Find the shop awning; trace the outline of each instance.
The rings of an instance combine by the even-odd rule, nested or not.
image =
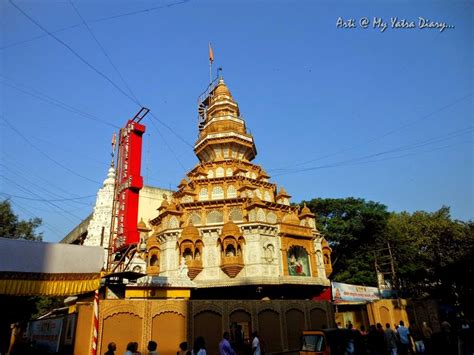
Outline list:
[[[42,295],[51,296],[72,295],[94,291],[100,287],[101,271],[103,264],[104,253],[102,247],[96,247],[17,240],[0,238],[0,294],[27,296]]]

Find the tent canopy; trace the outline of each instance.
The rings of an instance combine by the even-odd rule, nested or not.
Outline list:
[[[78,294],[93,291],[99,288],[104,255],[103,248],[63,244],[38,242],[0,238],[0,294],[17,295],[44,295],[53,296]]]

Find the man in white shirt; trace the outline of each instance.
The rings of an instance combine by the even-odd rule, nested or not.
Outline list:
[[[260,342],[258,337],[258,333],[255,331],[254,333],[253,331],[252,349],[252,354],[255,355],[261,355]]]

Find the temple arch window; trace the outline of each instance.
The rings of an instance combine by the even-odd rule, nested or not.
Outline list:
[[[234,207],[229,214],[229,219],[234,222],[238,222],[243,220],[242,210],[240,208]]]
[[[209,224],[216,223],[222,223],[223,221],[223,216],[222,212],[214,210],[215,211],[211,211],[207,216],[206,222]]]
[[[277,217],[275,213],[271,212],[270,211],[267,215],[267,222],[273,224],[275,224],[277,221]]]
[[[254,172],[252,172],[250,176],[252,179],[256,179],[257,177],[256,173]]]
[[[231,186],[228,186],[227,191],[227,198],[233,198],[237,197],[237,192],[234,186],[233,185],[229,185]]]
[[[193,226],[194,225],[200,225],[201,223],[201,218],[199,214],[195,212],[194,212],[189,216],[188,221],[188,223],[191,222]]]
[[[208,200],[208,189],[206,188],[201,188],[200,192],[199,193],[199,199],[200,201],[204,200]]]
[[[233,175],[233,171],[232,168],[227,168],[226,171],[226,176],[231,176]]]
[[[210,178],[214,178],[214,174],[213,170],[209,170],[207,174],[207,177]]]
[[[255,190],[255,195],[260,199],[262,199],[262,194],[260,190],[258,189]]]
[[[193,258],[193,253],[191,249],[190,248],[186,248],[184,251],[182,256],[184,257],[186,261],[192,260]]]
[[[199,248],[196,248],[194,258],[195,260],[199,260],[201,259],[201,255],[200,250]]]
[[[152,266],[158,266],[159,264],[159,260],[157,255],[155,254],[153,254],[150,259],[149,265]]]
[[[169,221],[169,225],[168,223],[169,229],[174,229],[179,228],[179,224],[178,219],[174,216],[172,216]]]
[[[213,200],[222,199],[224,198],[224,191],[222,187],[223,186],[214,186],[212,189],[212,198]]]
[[[249,220],[250,222],[254,222],[256,219],[256,214],[255,210],[251,210],[248,215],[249,216]]]
[[[222,167],[218,167],[216,170],[216,177],[224,177],[225,173],[223,168]]]
[[[262,208],[259,208],[257,211],[257,221],[262,222],[266,222],[266,217],[265,213]]]
[[[264,193],[264,200],[270,202],[271,202],[271,196],[269,192],[269,191],[266,190]]]
[[[225,251],[225,256],[227,257],[231,257],[236,256],[236,250],[233,244],[228,244]]]

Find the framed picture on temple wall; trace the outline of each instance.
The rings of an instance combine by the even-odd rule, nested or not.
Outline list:
[[[300,246],[292,246],[288,251],[288,271],[290,276],[311,276],[309,264],[309,258],[308,254],[304,248]]]

